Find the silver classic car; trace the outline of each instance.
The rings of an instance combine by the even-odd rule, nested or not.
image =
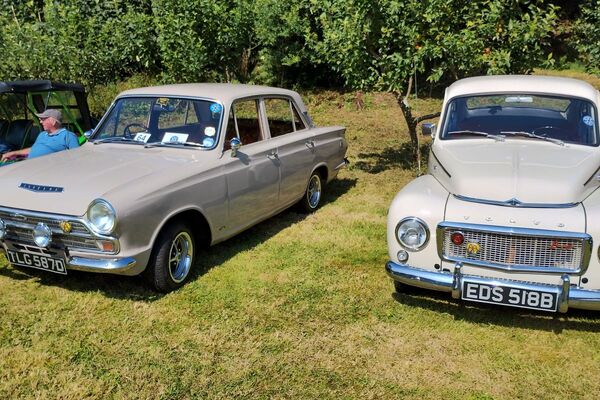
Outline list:
[[[600,225],[593,221],[600,221],[600,140],[598,124],[599,92],[587,83],[572,79],[536,76],[495,76],[463,79],[453,84],[446,91],[439,127],[426,126],[433,137],[427,174],[416,179],[403,188],[393,200],[388,215],[387,238],[390,260],[385,267],[398,292],[414,287],[449,292],[455,299],[555,312],[565,312],[570,308],[600,310]]]
[[[346,141],[344,127],[315,127],[300,96],[291,90],[248,85],[218,84],[183,84],[135,89],[121,93],[113,103],[86,145],[79,148],[21,162],[0,169],[0,241],[10,264],[66,274],[70,269],[128,275],[144,274],[158,291],[167,292],[183,285],[196,261],[198,247],[218,243],[295,204],[304,211],[311,212],[319,206],[324,184],[335,178],[340,168],[345,166]]]

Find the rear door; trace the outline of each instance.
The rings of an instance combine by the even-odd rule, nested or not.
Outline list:
[[[267,97],[263,100],[272,147],[277,149],[277,154],[280,164],[281,179],[279,196],[281,205],[288,205],[300,199],[305,191],[315,158],[314,143],[311,131],[301,117],[296,107],[291,99],[282,97]]]

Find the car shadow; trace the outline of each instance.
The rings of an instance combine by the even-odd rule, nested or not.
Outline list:
[[[453,316],[454,320],[488,325],[492,324],[500,326],[530,329],[560,333],[564,330],[571,330],[591,332],[600,332],[600,313],[591,311],[571,309],[565,314],[544,312],[489,304],[468,302],[453,299],[449,293],[432,291],[418,290],[414,293],[403,293],[393,292],[391,296],[396,302],[412,307],[416,307]]]
[[[79,271],[69,271],[67,276],[47,272],[25,267],[12,267],[7,265],[0,268],[0,275],[15,280],[35,280],[42,285],[61,287],[71,291],[90,292],[99,292],[109,298],[145,301],[156,301],[165,295],[152,290],[141,276],[125,276],[94,273]],[[197,262],[190,278],[190,282],[197,280],[213,268],[225,262],[239,253],[254,248],[288,227],[305,219],[307,214],[300,213],[292,207],[221,243],[207,249],[200,250],[197,257]],[[322,201],[322,206],[329,204],[343,195],[356,185],[356,179],[343,178],[334,180],[325,186]]]
[[[394,147],[389,147],[381,151],[365,153],[359,153],[356,157],[360,160],[353,162],[353,167],[367,173],[376,174],[391,169],[401,169],[406,170],[415,169],[415,165],[411,142],[403,142],[398,148]],[[420,145],[421,161],[423,165],[427,165],[430,143],[424,143]]]

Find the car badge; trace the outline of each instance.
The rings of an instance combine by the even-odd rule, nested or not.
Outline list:
[[[72,229],[72,226],[70,222],[66,221],[60,221],[59,224],[60,227],[64,233],[70,233]]]
[[[572,250],[574,247],[573,243],[565,242],[561,242],[557,240],[552,240],[550,245],[548,248],[551,250]]]
[[[477,255],[479,252],[481,247],[479,243],[475,242],[469,242],[468,244],[467,242],[466,250],[468,255]]]

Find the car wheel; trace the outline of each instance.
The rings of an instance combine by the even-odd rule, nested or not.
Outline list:
[[[300,208],[302,212],[310,213],[316,210],[319,206],[321,202],[322,190],[322,179],[319,173],[315,171],[311,175],[305,192],[303,197],[299,203]]]
[[[145,271],[146,276],[156,290],[165,293],[172,291],[182,286],[189,276],[194,264],[195,256],[195,242],[193,233],[185,224],[178,222],[169,225],[160,233],[158,237],[151,255],[149,263]]]

